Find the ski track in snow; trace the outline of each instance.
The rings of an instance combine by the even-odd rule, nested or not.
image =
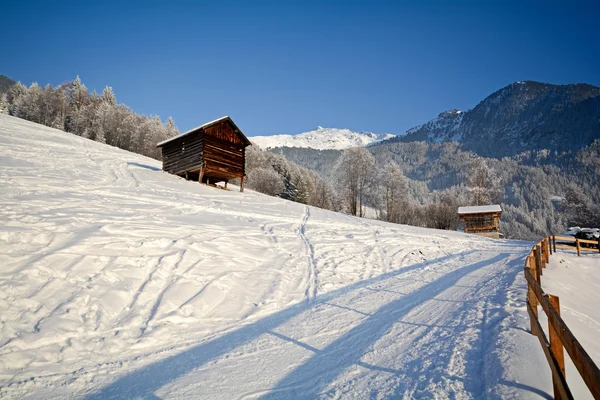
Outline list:
[[[538,397],[552,391],[544,370],[527,380],[517,372],[533,363],[546,363],[536,341],[527,331],[522,264],[531,244],[513,241],[496,241],[459,234],[390,224],[356,218],[254,193],[217,190],[162,173],[159,162],[0,114],[0,267],[0,398],[209,398],[431,398]],[[522,352],[531,342],[533,350],[523,363]]]
[[[306,300],[309,302],[316,297],[318,288],[318,271],[316,265],[314,249],[306,235],[306,228],[310,214],[310,208],[306,206],[302,222],[298,232],[305,246],[305,251],[308,262],[307,277],[307,283],[305,293]]]

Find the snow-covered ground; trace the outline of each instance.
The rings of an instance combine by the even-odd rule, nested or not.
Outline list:
[[[549,370],[536,338],[529,334],[522,266],[532,243],[492,240],[452,232],[423,229],[355,218],[254,193],[215,189],[162,173],[157,161],[0,114],[0,398],[198,398],[215,399],[270,398],[548,398],[552,392]]]
[[[559,296],[561,316],[575,336],[597,365],[600,365],[600,344],[598,340],[600,332],[600,254],[584,252],[579,258],[574,250],[559,250],[556,254],[552,255],[541,279],[543,289],[546,293]],[[593,398],[581,379],[578,372],[565,351],[565,359],[567,382],[570,386],[576,399]],[[540,311],[540,319],[545,329],[547,326],[547,320],[544,313]]]
[[[348,129],[328,128],[318,127],[314,130],[294,135],[285,134],[266,136],[255,136],[249,138],[252,142],[265,149],[279,147],[291,147],[310,148],[322,150],[332,149],[341,150],[353,147],[362,147],[397,136],[392,134],[376,134],[369,132],[356,132]]]

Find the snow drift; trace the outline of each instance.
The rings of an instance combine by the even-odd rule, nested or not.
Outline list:
[[[496,241],[450,232],[430,230],[359,219],[258,194],[214,189],[163,173],[157,161],[28,122],[0,114],[0,397],[7,398],[189,398],[265,398],[512,397],[525,398],[551,394],[550,374],[536,339],[527,332],[528,322],[524,306],[523,260],[531,243]]]

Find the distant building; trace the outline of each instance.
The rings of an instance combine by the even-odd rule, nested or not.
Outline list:
[[[501,206],[496,204],[494,205],[472,206],[458,208],[458,216],[463,221],[465,232],[497,239],[500,238],[499,227],[499,221],[502,211]]]
[[[251,143],[236,125],[230,117],[226,116],[200,126],[180,135],[161,142],[156,145],[162,152],[163,170],[172,174],[203,183],[225,182],[225,188],[229,180],[237,178],[241,179],[240,191],[243,192],[245,180],[245,148]]]

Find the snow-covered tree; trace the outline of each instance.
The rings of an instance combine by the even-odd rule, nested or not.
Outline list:
[[[595,227],[600,226],[600,207],[592,203],[591,201],[582,188],[572,183],[567,189],[561,207],[567,219],[567,223],[572,226],[591,227]]]
[[[0,113],[7,114],[9,113],[9,107],[8,94],[6,93],[2,93],[0,96]]]
[[[17,117],[22,118],[20,115],[22,115],[20,108],[24,104],[21,98],[27,94],[27,87],[20,82],[15,83],[17,84],[12,85],[7,94],[7,99],[9,103],[9,114]]]
[[[112,87],[108,86],[106,86],[103,91],[101,97],[102,101],[112,106],[116,106],[117,103],[115,94],[114,93]]]
[[[478,157],[473,161],[467,183],[470,194],[471,205],[484,205],[498,202],[502,199],[503,193],[502,183],[497,173],[488,164],[485,159]]]
[[[248,179],[247,181],[248,187],[261,193],[273,196],[277,196],[281,194],[285,188],[282,177],[276,171],[269,167],[259,167],[251,170],[248,174]]]
[[[397,164],[390,162],[384,167],[379,175],[380,190],[385,209],[385,220],[389,222],[397,222],[398,220],[400,211],[404,208],[408,199],[408,184],[406,178]]]
[[[165,124],[166,133],[167,137],[173,137],[178,135],[179,134],[179,130],[176,126],[172,116],[169,116]]]
[[[345,149],[337,162],[334,172],[334,176],[336,181],[342,190],[345,196],[349,210],[352,215],[364,216],[363,207],[363,201],[367,194],[368,189],[374,179],[375,165],[374,159],[370,152],[363,147]]]

